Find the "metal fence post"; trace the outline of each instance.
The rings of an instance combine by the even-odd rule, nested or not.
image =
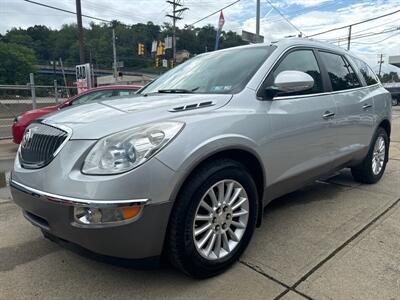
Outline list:
[[[58,94],[58,87],[57,80],[54,80],[54,86],[55,100],[57,104],[59,99]]]
[[[35,91],[34,74],[32,73],[30,73],[30,86],[31,90],[32,104],[32,109],[36,109],[36,96]]]

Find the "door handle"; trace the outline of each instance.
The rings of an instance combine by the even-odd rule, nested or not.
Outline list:
[[[328,119],[335,116],[335,113],[333,112],[327,111],[321,116],[325,119]]]
[[[372,104],[365,104],[361,107],[364,109],[367,109],[372,107]]]

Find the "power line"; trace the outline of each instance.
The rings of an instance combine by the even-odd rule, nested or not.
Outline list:
[[[314,11],[318,8],[322,8],[331,6],[336,5],[342,2],[343,1],[334,1],[330,2],[317,5],[310,7],[305,8],[286,12],[287,15],[290,15],[295,14],[291,17],[295,17],[301,15],[303,14],[299,14],[300,12],[309,11]],[[282,18],[279,16],[275,16],[270,19],[268,19],[268,22],[277,21]]]
[[[271,1],[267,0],[266,1],[267,3],[280,14],[281,17],[285,19],[288,24],[289,24],[299,32],[300,36],[302,36],[302,31],[296,26],[287,18],[286,17],[282,12],[271,3]]]
[[[372,32],[356,35],[353,37],[352,38],[352,39],[356,39],[365,38],[377,35],[393,32],[399,30],[400,30],[400,27],[396,27],[398,28],[389,28],[384,30],[380,32]],[[342,38],[337,38],[327,39],[324,41],[343,41],[347,40],[347,37],[340,37]]]
[[[393,37],[399,34],[397,31],[396,33],[389,36],[385,38],[378,41],[370,42],[354,42],[352,43],[359,44],[363,44],[367,45],[380,43]]]
[[[397,10],[390,13],[385,14],[380,16],[368,19],[358,22],[352,24],[339,27],[330,29],[325,31],[310,35],[306,36],[308,37],[312,37],[320,35],[334,31],[347,28],[351,26],[353,26],[368,22],[381,18],[398,13],[400,10]]]
[[[48,8],[64,12],[72,14],[77,15],[77,13],[72,11],[56,7],[45,4],[30,0],[22,0],[29,3],[34,4]],[[111,23],[111,21],[99,18],[86,15],[82,14],[82,17],[86,17],[87,18],[96,20],[104,22]]]
[[[193,26],[193,25],[198,23],[218,13],[222,10],[223,10],[239,2],[240,2],[240,0],[236,0],[238,1],[233,2],[230,4],[225,6],[210,14],[194,22],[187,26]]]
[[[398,22],[397,18],[396,20],[392,20],[388,22],[381,24],[376,25],[372,27],[367,27],[369,28],[364,29],[354,32],[354,34],[356,34],[367,31],[373,29],[378,28],[376,27],[381,27],[394,22]],[[327,41],[334,40],[343,39],[347,39],[347,34],[346,36],[342,36],[334,38],[320,39],[321,40]]]

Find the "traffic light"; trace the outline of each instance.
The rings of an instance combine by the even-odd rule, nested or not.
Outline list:
[[[138,46],[138,54],[139,56],[143,56],[145,51],[144,49],[144,45],[143,43],[139,43]]]
[[[171,68],[171,69],[175,67],[174,61],[175,60],[171,59],[169,61],[169,68]]]
[[[155,59],[155,67],[159,67],[160,65],[160,59],[161,58],[157,57]]]
[[[157,56],[164,56],[165,54],[165,44],[164,42],[160,42],[157,48]]]

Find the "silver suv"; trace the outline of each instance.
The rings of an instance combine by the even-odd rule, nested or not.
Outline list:
[[[324,175],[346,167],[350,168],[355,180],[365,183],[375,183],[382,177],[387,162],[391,127],[391,98],[368,65],[348,52],[331,45],[305,39],[287,39],[277,43],[239,47],[199,55],[161,76],[130,98],[89,104],[60,111],[34,123],[27,129],[16,158],[11,183],[13,197],[29,221],[42,229],[46,236],[69,241],[101,254],[132,259],[156,258],[164,253],[175,267],[195,277],[207,277],[220,273],[234,263],[246,248],[256,227],[260,226],[264,207],[272,200],[296,189]]]

